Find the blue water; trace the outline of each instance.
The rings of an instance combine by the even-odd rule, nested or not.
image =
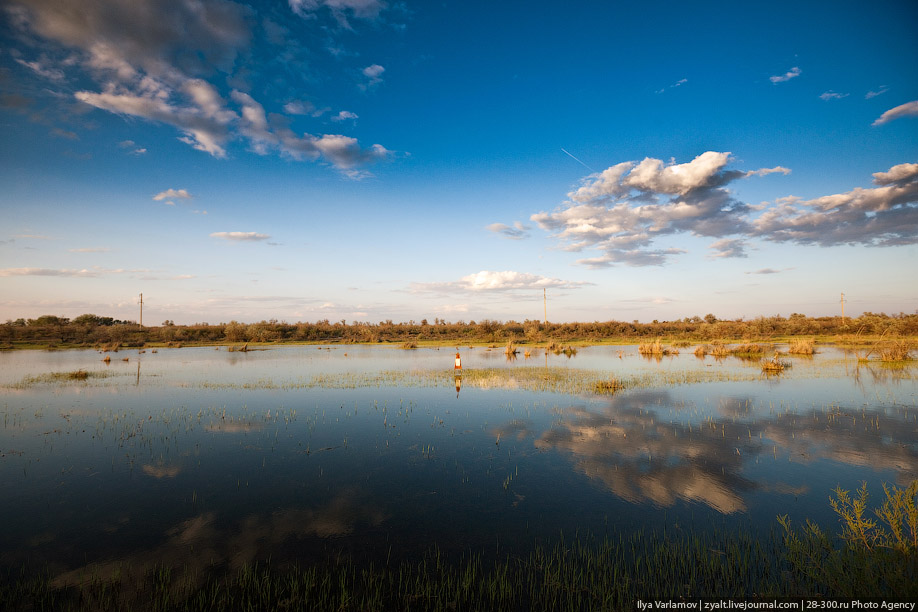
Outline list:
[[[338,346],[278,348],[245,353],[199,348],[119,351],[107,365],[97,351],[18,351],[0,355],[0,566],[47,566],[64,581],[84,569],[159,562],[239,564],[268,558],[306,561],[342,550],[372,557],[412,554],[436,545],[445,551],[523,551],[534,543],[577,531],[598,534],[659,527],[697,531],[724,526],[768,532],[778,514],[835,525],[828,501],[832,488],[856,489],[865,480],[877,500],[884,482],[903,485],[918,477],[918,386],[914,370],[863,364],[828,346],[813,358],[790,358],[794,366],[777,377],[762,376],[757,361],[698,359],[688,351],[658,361],[639,358],[634,347],[586,347],[572,357],[537,354],[508,362],[501,349],[461,348],[464,371],[542,367],[608,373],[619,378],[664,373],[715,373],[714,382],[647,385],[604,396],[533,391],[507,384],[482,388],[466,383],[457,394],[452,377],[454,350]],[[81,369],[110,375],[85,381],[29,382],[25,377]]]

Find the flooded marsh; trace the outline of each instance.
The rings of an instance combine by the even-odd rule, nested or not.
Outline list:
[[[771,346],[755,359],[698,355],[692,349],[641,354],[636,346],[584,347],[568,355],[527,348],[528,359],[501,349],[461,348],[462,371],[453,369],[454,350],[385,348],[355,345],[328,347],[293,346],[257,351],[193,348],[122,352],[128,359],[105,362],[96,350],[0,353],[0,525],[0,567],[46,571],[54,588],[77,584],[86,577],[169,568],[204,572],[216,567],[232,573],[268,560],[277,565],[323,563],[342,554],[361,563],[396,564],[424,558],[433,547],[448,559],[523,557],[551,549],[567,534],[624,537],[660,530],[690,538],[741,530],[766,548],[780,514],[799,524],[810,518],[833,532],[838,522],[827,501],[834,487],[855,490],[865,480],[879,496],[884,482],[904,486],[918,477],[918,370],[908,362],[897,369],[824,345],[813,354],[788,354],[786,345]],[[763,372],[761,363],[777,350],[792,366],[775,375]]]

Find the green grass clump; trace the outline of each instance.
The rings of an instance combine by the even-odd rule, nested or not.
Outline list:
[[[793,587],[803,593],[823,593],[838,597],[857,597],[866,594],[886,594],[913,599],[918,596],[918,490],[917,479],[904,489],[883,486],[886,498],[882,506],[872,512],[886,527],[866,514],[869,496],[865,482],[855,496],[839,487],[834,490],[835,497],[830,497],[830,504],[841,522],[841,533],[833,538],[809,520],[799,533],[793,529],[786,515],[779,517]]]

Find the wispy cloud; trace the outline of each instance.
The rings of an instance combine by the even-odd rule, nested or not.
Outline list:
[[[830,90],[820,94],[819,98],[825,101],[833,100],[838,99],[842,99],[849,96],[849,94],[845,93],[844,94],[835,92]]]
[[[231,232],[215,232],[210,234],[211,237],[222,239],[235,242],[254,242],[267,240],[271,238],[271,235],[254,232],[244,232],[235,231]]]
[[[57,68],[50,67],[41,61],[28,61],[17,58],[16,62],[28,68],[43,78],[53,81],[64,81],[65,75],[63,71]]]
[[[153,201],[160,201],[168,199],[191,199],[194,197],[185,189],[177,189],[170,188],[153,196]]]
[[[898,118],[912,116],[918,116],[918,99],[895,107],[884,112],[878,119],[873,122],[872,126],[877,126],[882,125]]]
[[[343,152],[337,135],[294,134],[286,116],[265,112],[255,93],[226,89],[227,81],[239,89],[245,81],[239,58],[252,54],[252,39],[265,35],[269,44],[287,47],[285,38],[251,28],[255,9],[247,5],[219,0],[136,0],[127,4],[117,0],[98,0],[81,6],[79,12],[61,10],[58,3],[39,0],[24,3],[14,26],[31,39],[38,37],[72,51],[65,63],[80,72],[83,88],[73,93],[75,99],[90,107],[134,119],[142,119],[176,128],[179,140],[216,158],[229,157],[229,146],[240,139],[259,155],[274,152],[298,160],[313,161],[324,159],[349,176],[361,174],[352,167],[385,158],[385,149],[379,144],[366,148],[348,143]],[[353,17],[374,20],[387,5],[377,0],[290,0],[291,9],[306,17],[326,8],[338,20]],[[42,59],[34,62],[20,61],[25,67],[48,78],[56,78],[65,62]],[[375,64],[363,68],[364,86],[372,86],[382,81],[383,67]],[[292,101],[282,107],[288,114],[322,114],[308,103]],[[124,148],[136,156],[146,153],[145,147]],[[338,119],[356,119],[347,113]],[[10,97],[10,106],[18,103]]]
[[[789,270],[793,270],[794,268],[790,267],[788,268],[778,269],[768,268],[764,268],[753,271],[748,271],[744,274],[751,275],[765,275],[778,274]]]
[[[669,89],[677,88],[688,82],[688,78],[683,78],[668,86],[656,91],[657,94],[661,94],[665,92]]]
[[[865,99],[871,99],[885,93],[889,90],[887,86],[883,85],[876,91],[868,91],[865,95]]]
[[[802,72],[799,67],[794,67],[782,75],[772,76],[768,79],[773,83],[779,83],[788,81],[799,76]]]
[[[69,252],[78,253],[95,253],[108,252],[112,250],[108,247],[85,247],[83,248],[75,248],[69,249]]]
[[[287,0],[290,7],[297,15],[306,16],[323,8],[329,10],[339,21],[342,25],[347,26],[346,15],[364,19],[376,19],[388,4],[380,0]]]
[[[412,292],[441,292],[445,293],[460,292],[478,293],[524,291],[552,288],[575,289],[592,283],[576,281],[569,281],[513,271],[483,271],[468,275],[456,281],[436,283],[411,283]]]
[[[501,223],[494,223],[486,226],[486,230],[500,234],[507,238],[518,240],[528,238],[530,234],[531,227],[517,221],[511,226]]]
[[[350,120],[354,120],[355,121],[359,118],[357,114],[352,112],[343,110],[339,112],[336,116],[332,117],[332,121],[338,122]]]

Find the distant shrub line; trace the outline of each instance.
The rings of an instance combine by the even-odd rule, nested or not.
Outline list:
[[[68,346],[142,346],[146,344],[276,342],[353,343],[458,343],[480,342],[505,344],[509,341],[519,344],[584,342],[589,343],[613,339],[638,342],[663,338],[669,341],[712,343],[720,339],[742,339],[749,342],[783,336],[841,336],[856,340],[865,336],[918,337],[918,313],[893,315],[866,313],[857,318],[825,317],[809,317],[795,313],[786,318],[780,315],[750,319],[719,320],[714,315],[686,317],[680,320],[645,323],[624,321],[549,323],[533,320],[503,322],[491,320],[449,322],[439,319],[395,323],[390,320],[375,323],[344,320],[288,323],[284,321],[270,320],[247,324],[236,321],[214,324],[175,325],[169,320],[158,326],[140,326],[135,322],[87,314],[72,319],[51,315],[30,319],[9,320],[0,325],[0,346],[8,348],[21,345]]]

